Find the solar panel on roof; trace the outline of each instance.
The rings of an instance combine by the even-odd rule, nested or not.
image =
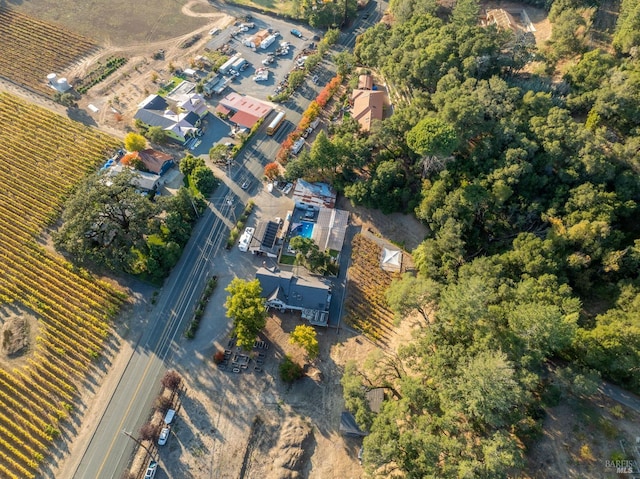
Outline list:
[[[262,245],[266,248],[271,248],[274,246],[276,239],[279,227],[277,223],[271,221],[267,223],[265,231],[262,242]]]

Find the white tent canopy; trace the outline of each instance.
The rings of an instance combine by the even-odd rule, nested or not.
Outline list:
[[[387,248],[383,248],[381,256],[381,269],[389,271],[400,271],[402,264],[402,252],[399,250],[394,250]]]

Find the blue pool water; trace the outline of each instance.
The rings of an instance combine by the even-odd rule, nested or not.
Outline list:
[[[307,238],[311,238],[314,226],[314,223],[310,222],[302,221],[300,226],[297,227],[296,230],[297,235]]]

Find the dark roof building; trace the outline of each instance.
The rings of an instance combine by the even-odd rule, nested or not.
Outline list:
[[[341,420],[339,428],[340,432],[345,436],[352,437],[362,437],[367,436],[367,433],[362,431],[358,425],[354,417],[351,413],[345,411],[341,413]]]
[[[183,142],[196,135],[199,130],[201,122],[201,117],[207,114],[206,105],[202,97],[194,94],[189,98],[183,100],[183,107],[179,107],[180,113],[175,113],[169,109],[169,103],[163,98],[158,95],[151,95],[138,105],[138,110],[134,116],[135,119],[150,127],[155,126],[160,127],[166,132],[168,136],[178,141]]]
[[[167,109],[169,105],[167,101],[162,97],[156,94],[150,95],[138,105],[138,109],[153,110],[164,112]]]
[[[290,310],[301,311],[302,318],[308,320],[311,324],[326,326],[328,321],[328,312],[331,299],[331,291],[329,286],[316,278],[312,277],[297,277],[290,272],[276,271],[262,267],[256,273],[256,277],[259,281],[262,288],[262,295],[266,300],[267,306],[281,310]]]
[[[261,222],[257,224],[255,232],[248,249],[253,253],[263,253],[270,257],[275,258],[278,256],[278,251],[279,247],[277,244],[278,233],[280,228],[280,224],[274,221],[270,221],[266,222]]]
[[[384,388],[375,388],[366,392],[366,397],[370,410],[375,413],[379,413],[381,409],[384,398]]]

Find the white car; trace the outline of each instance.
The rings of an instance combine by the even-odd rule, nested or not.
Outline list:
[[[218,34],[221,31],[220,28],[214,28],[209,31],[209,35],[214,36]]]
[[[167,426],[162,429],[158,439],[158,445],[161,446],[165,445],[168,439],[170,431],[170,428]]]
[[[250,180],[246,180],[242,183],[241,188],[244,190],[248,189],[248,188],[250,185]]]

